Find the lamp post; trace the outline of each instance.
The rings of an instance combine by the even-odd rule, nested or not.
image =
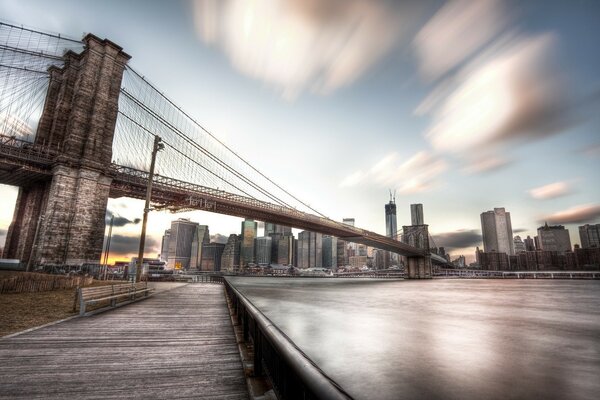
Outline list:
[[[135,281],[139,283],[141,276],[141,271],[143,263],[143,258],[145,243],[147,221],[151,197],[153,178],[157,152],[164,149],[164,145],[158,135],[155,135],[154,141],[151,162],[148,180],[146,197],[142,223],[142,230],[140,238],[140,242],[138,256]]]

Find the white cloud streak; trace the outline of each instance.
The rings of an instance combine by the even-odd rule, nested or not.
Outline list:
[[[422,151],[403,161],[397,153],[390,153],[375,164],[368,172],[358,171],[351,174],[341,181],[340,187],[347,187],[356,186],[360,184],[375,184],[381,187],[393,187],[397,188],[399,193],[404,194],[418,193],[429,191],[435,188],[437,184],[437,178],[448,169],[447,163],[442,159],[437,157],[430,152]]]
[[[556,182],[539,187],[531,189],[528,192],[532,198],[540,200],[544,200],[551,199],[564,196],[570,194],[572,191],[571,185],[568,182],[562,181]]]
[[[323,95],[350,84],[356,80],[393,48],[401,36],[404,20],[410,20],[409,16],[399,12],[388,3],[363,0],[332,0],[325,2],[318,0],[268,0],[256,1],[234,0],[200,0],[194,2],[194,13],[197,31],[204,42],[222,49],[236,69],[248,76],[264,81],[280,90],[284,98],[293,99],[306,89]]]

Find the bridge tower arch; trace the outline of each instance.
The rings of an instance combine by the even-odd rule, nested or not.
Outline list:
[[[98,263],[101,256],[104,234],[106,209],[111,183],[109,172],[112,155],[112,145],[118,110],[118,100],[124,69],[130,57],[121,47],[108,40],[89,34],[83,39],[85,46],[80,54],[68,50],[64,55],[64,64],[63,68],[49,67],[50,78],[44,108],[38,124],[35,141],[56,150],[58,154],[55,160],[50,179],[32,182],[20,187],[12,222],[8,230],[5,247],[5,256],[19,259],[23,262],[72,264]]]
[[[418,224],[420,225],[403,226],[403,241],[417,248],[426,250],[426,254],[421,256],[407,256],[406,276],[411,279],[427,279],[432,278],[432,265],[429,250],[429,243],[428,224]]]

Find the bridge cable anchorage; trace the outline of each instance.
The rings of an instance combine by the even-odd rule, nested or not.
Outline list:
[[[295,196],[272,180],[252,165],[246,160],[216,137],[207,129],[174,103],[149,82],[148,80],[132,68],[128,66],[126,71],[131,71],[136,77],[147,85],[159,96],[184,117],[195,126],[199,128],[213,140],[253,171],[257,173],[269,183],[308,209],[325,218],[328,218],[326,216],[315,209]]]

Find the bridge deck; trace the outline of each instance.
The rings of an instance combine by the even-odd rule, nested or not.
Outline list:
[[[0,340],[0,398],[77,398],[88,399],[127,398],[131,399],[144,398],[248,399],[242,366],[222,287],[214,284],[192,284],[158,294],[147,300],[98,315],[71,320],[14,337]]]

